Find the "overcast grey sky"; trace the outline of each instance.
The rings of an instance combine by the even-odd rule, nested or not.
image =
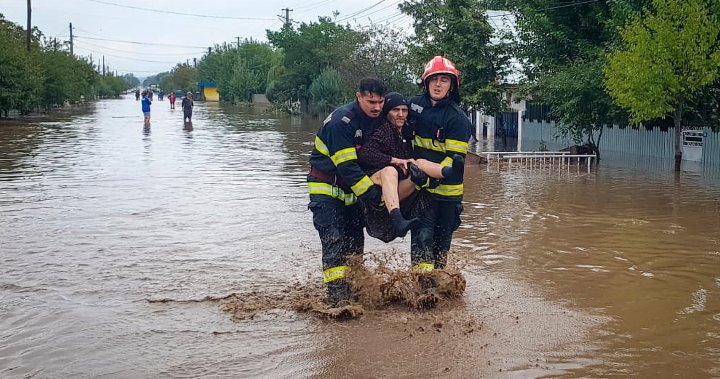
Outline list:
[[[401,0],[204,0],[32,0],[32,24],[40,29],[46,36],[55,37],[64,41],[69,40],[69,23],[74,24],[74,52],[79,55],[87,56],[91,54],[95,62],[104,55],[106,65],[120,74],[129,73],[142,77],[170,70],[176,63],[201,57],[208,47],[218,43],[238,41],[236,37],[266,41],[266,29],[279,30],[282,25],[283,8],[291,9],[290,18],[295,24],[316,21],[319,16],[329,16],[337,22],[364,25],[379,23],[403,29],[410,33],[411,20],[400,12],[397,7]],[[26,23],[26,0],[0,0],[0,11],[7,19],[24,27]]]

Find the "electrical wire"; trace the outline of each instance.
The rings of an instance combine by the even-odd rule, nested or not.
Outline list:
[[[364,12],[371,9],[384,2],[386,0],[381,0],[376,3],[370,6],[357,11],[343,18],[334,21],[336,22],[340,22],[345,21],[349,19],[354,18]]]
[[[187,45],[167,44],[159,43],[143,42],[122,40],[102,38],[83,36],[79,35],[75,38],[85,39],[105,41],[117,42],[133,44],[143,45],[166,46],[193,49],[206,49],[208,46],[193,46]]]
[[[169,53],[157,53],[145,52],[131,51],[112,48],[91,43],[86,41],[82,41],[81,44],[97,48],[109,50],[123,53],[138,54],[146,55],[165,56],[186,56],[189,54],[197,53],[195,54],[202,54],[206,51],[185,52]]]
[[[88,51],[106,56],[128,60],[144,62],[153,63],[173,64],[178,62],[167,60],[169,61],[164,61],[150,60],[114,54],[88,48],[84,46],[77,46],[80,48]]]
[[[272,21],[275,19],[266,18],[244,17],[223,16],[211,15],[196,14],[190,13],[178,12],[167,10],[163,10],[139,7],[121,4],[100,0],[86,0],[92,2],[107,5],[144,11],[165,14],[173,14],[177,15],[197,17],[217,19],[247,20],[255,20]]]

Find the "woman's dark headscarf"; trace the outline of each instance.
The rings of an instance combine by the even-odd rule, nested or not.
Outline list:
[[[397,92],[391,92],[386,94],[383,108],[383,113],[386,115],[394,108],[401,105],[409,106],[407,99],[404,96]]]

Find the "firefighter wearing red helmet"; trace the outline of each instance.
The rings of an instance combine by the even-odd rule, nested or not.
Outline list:
[[[409,120],[414,130],[414,150],[415,158],[423,158],[447,166],[452,166],[454,161],[464,162],[471,133],[471,125],[466,115],[459,105],[460,76],[458,70],[450,60],[441,56],[435,56],[425,66],[422,76],[423,94],[412,98],[410,102]],[[460,215],[463,210],[462,202],[463,192],[463,174],[458,177],[442,179],[437,187],[427,189],[432,205],[422,218],[423,226],[411,232],[411,260],[414,270],[427,273],[437,268],[445,268],[453,233],[460,226]],[[424,289],[432,291],[435,284],[428,276],[421,276],[420,283]]]

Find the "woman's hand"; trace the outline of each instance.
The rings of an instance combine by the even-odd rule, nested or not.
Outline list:
[[[414,159],[403,159],[392,157],[390,163],[395,166],[399,167],[404,171],[402,172],[407,172],[408,168],[407,165],[411,163],[414,163]]]

